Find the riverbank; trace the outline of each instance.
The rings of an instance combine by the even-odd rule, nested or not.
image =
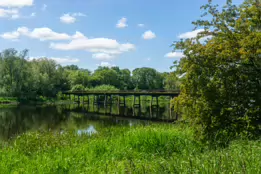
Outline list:
[[[202,144],[195,139],[192,130],[186,126],[169,124],[154,124],[149,126],[140,126],[122,127],[116,126],[99,129],[91,135],[87,134],[83,134],[79,135],[74,132],[53,133],[49,132],[41,133],[29,133],[19,136],[8,144],[3,145],[0,154],[1,159],[0,166],[2,173],[95,173],[261,173],[261,145],[260,141],[252,141],[240,140],[232,142],[228,148],[214,150]]]
[[[17,98],[11,97],[0,97],[0,105],[3,104],[17,104],[18,103]]]

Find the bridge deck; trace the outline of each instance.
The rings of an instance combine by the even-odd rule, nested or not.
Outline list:
[[[179,95],[179,91],[65,91],[67,92],[63,92],[63,94],[72,95],[120,95],[124,96],[133,95],[139,95],[156,96],[177,96]]]

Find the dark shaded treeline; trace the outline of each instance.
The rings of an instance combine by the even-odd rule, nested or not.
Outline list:
[[[161,73],[152,68],[148,68],[146,67],[134,69],[132,72],[128,69],[121,69],[118,67],[99,67],[93,72],[87,69],[81,69],[75,65],[66,66],[64,67],[58,64],[53,60],[45,58],[34,60],[28,59],[28,49],[20,52],[14,49],[6,49],[0,53],[0,96],[9,96],[26,99],[32,99],[40,96],[49,97],[55,97],[59,91],[71,90],[81,90],[93,88],[103,89],[114,89],[129,90],[138,89],[145,90],[166,89],[171,90],[177,89],[179,84],[175,74],[166,72]]]

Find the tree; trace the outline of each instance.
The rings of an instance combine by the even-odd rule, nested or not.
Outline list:
[[[133,89],[133,85],[131,79],[131,73],[129,69],[122,69],[121,72],[120,76],[120,80],[121,86],[120,84],[120,89],[126,90],[131,89]]]
[[[164,79],[165,79],[164,82],[164,88],[167,90],[179,90],[180,86],[180,80],[176,73],[174,72],[170,72],[172,73],[167,74]]]
[[[18,54],[18,52],[14,49],[7,49],[0,53],[0,83],[1,93],[5,93],[6,95],[18,97],[22,96],[24,92],[25,88],[27,88],[29,84],[25,82],[29,77],[30,76],[30,72],[28,72],[28,64],[25,58],[26,58],[28,51],[26,50],[23,51]]]
[[[108,67],[97,67],[99,68],[95,70],[92,76],[93,76],[93,79],[95,79],[97,84],[97,80],[99,80],[98,83],[98,85],[93,84],[93,86],[103,85],[103,84],[107,85],[111,85],[117,87],[115,88],[119,88],[120,87],[120,83],[118,75],[116,71],[115,70]]]
[[[76,65],[68,65],[64,67],[64,69],[69,70],[79,70],[78,66]]]
[[[254,0],[246,0],[242,5],[238,6],[233,5],[231,0],[228,0],[222,11],[218,11],[218,6],[212,4],[211,0],[208,4],[201,7],[206,11],[203,16],[209,15],[213,16],[211,20],[204,19],[193,22],[196,28],[204,28],[204,31],[199,33],[196,38],[182,40],[174,44],[174,50],[184,50],[184,56],[181,61],[175,72],[184,75],[184,80],[181,86],[181,94],[175,101],[177,111],[182,113],[184,119],[188,119],[194,125],[205,140],[222,140],[223,138],[234,137],[237,135],[244,135],[251,136],[260,135],[261,109],[261,56],[261,10],[260,1]],[[206,41],[206,37],[212,37]]]
[[[132,75],[132,80],[135,87],[135,88],[140,89],[147,90],[158,89],[162,89],[163,87],[163,80],[159,72],[152,68],[142,67],[144,68],[137,68],[133,70]]]
[[[89,85],[89,73],[88,71],[76,70],[69,70],[69,71],[67,70],[69,82],[70,82],[70,86],[72,87],[76,85],[80,85],[80,84],[86,87]]]

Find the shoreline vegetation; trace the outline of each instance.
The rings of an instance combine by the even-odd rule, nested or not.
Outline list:
[[[17,98],[11,97],[0,97],[0,105],[3,104],[18,104]]]
[[[192,129],[188,125],[180,124],[153,124],[146,126],[137,125],[130,127],[119,127],[115,126],[111,127],[103,128],[92,133],[78,134],[72,131],[64,132],[30,132],[19,136],[5,144],[2,144],[0,151],[1,162],[0,163],[1,172],[6,173],[11,173],[15,172],[20,173],[115,173],[221,173],[261,173],[261,141],[250,141],[246,139],[239,139],[232,142],[225,148],[210,146],[201,143],[194,134]]]

